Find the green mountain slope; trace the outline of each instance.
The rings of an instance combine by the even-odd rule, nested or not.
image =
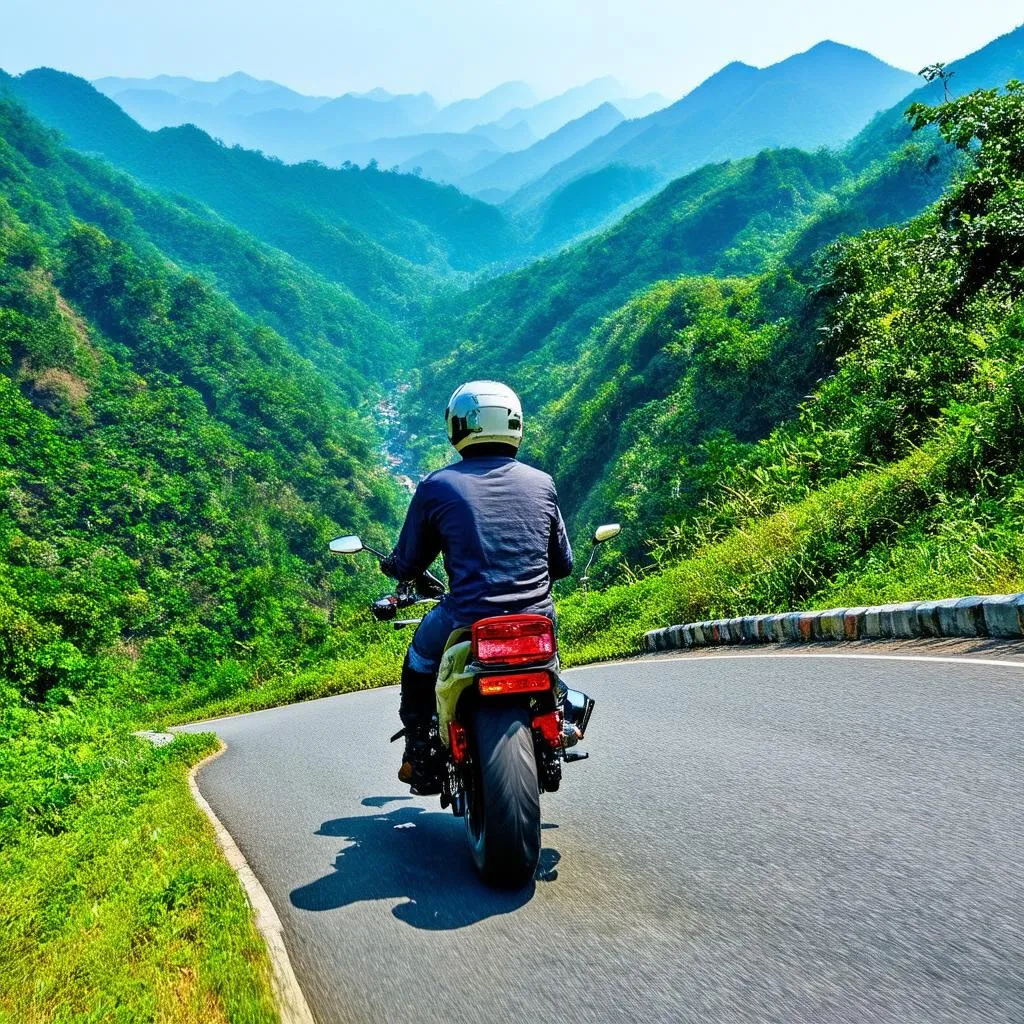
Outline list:
[[[28,701],[59,705],[73,695],[130,685],[139,713],[146,701],[204,699],[238,690],[310,657],[330,640],[329,612],[344,591],[344,579],[334,585],[323,545],[338,523],[363,527],[394,521],[397,491],[380,463],[379,442],[369,421],[342,402],[334,389],[274,331],[251,320],[214,288],[166,260],[152,244],[120,241],[70,216],[64,201],[84,188],[72,158],[62,162],[50,135],[11,104],[0,103],[0,671],[3,706]],[[89,202],[119,204],[94,186]]]
[[[286,337],[296,350],[308,357],[353,404],[361,404],[373,390],[370,382],[386,379],[408,356],[408,344],[399,331],[356,299],[345,287],[320,277],[311,268],[264,244],[227,223],[199,204],[159,195],[102,162],[75,153],[28,124],[28,115],[15,105],[5,103],[9,142],[25,181],[66,219],[77,217],[97,224],[109,235],[139,247],[152,244],[183,267],[197,272],[228,294],[242,308]],[[9,127],[24,122],[24,127],[15,134]]]
[[[620,586],[560,605],[562,637],[581,656],[608,656],[633,650],[643,629],[674,622],[795,607],[829,607],[1020,590],[1024,583],[1021,494],[1024,490],[1024,255],[1019,232],[1024,161],[1024,86],[1000,95],[993,89],[920,114],[969,155],[969,166],[932,209],[908,224],[867,232],[832,246],[803,286],[781,270],[743,281],[684,280],[658,286],[610,318],[605,347],[594,350],[609,380],[573,413],[562,400],[566,437],[551,437],[563,474],[596,472],[579,465],[589,437],[621,415],[616,454],[590,509],[623,518],[639,536],[626,542],[635,561]],[[801,402],[797,383],[821,375]],[[656,394],[645,389],[668,380]]]
[[[948,148],[923,139],[854,177],[834,155],[774,150],[735,164],[713,165],[678,180],[609,231],[550,260],[484,284],[436,309],[438,327],[426,338],[425,353],[432,355],[408,404],[420,436],[435,436],[424,427],[459,378],[499,374],[519,389],[531,414],[527,454],[555,475],[572,530],[581,538],[593,520],[614,513],[630,526],[625,553],[641,558],[644,538],[664,532],[674,516],[694,515],[707,494],[671,469],[685,451],[692,465],[728,455],[700,454],[701,446],[721,430],[745,444],[761,437],[789,416],[825,370],[818,347],[819,326],[813,306],[817,254],[838,237],[909,220],[937,199],[949,181],[956,159]],[[800,326],[778,327],[800,309]],[[757,280],[728,276],[761,272],[773,268]],[[733,349],[734,339],[745,336],[748,350]],[[419,442],[430,460],[442,453]]]
[[[657,192],[662,178],[651,168],[637,168],[619,164],[613,164],[575,179],[555,191],[537,207],[521,217],[519,222],[530,239],[531,251],[544,254],[602,228],[609,226],[635,208],[640,198]]]
[[[656,284],[600,322],[582,346],[567,389],[539,410],[533,429],[539,436],[533,455],[558,479],[563,506],[579,536],[610,510],[629,527],[624,551],[642,560],[646,538],[665,536],[681,519],[696,518],[708,496],[707,486],[746,443],[757,441],[790,417],[820,377],[834,369],[829,352],[820,345],[824,304],[817,297],[821,277],[813,258],[835,238],[906,221],[938,199],[949,177],[950,153],[937,156],[932,146],[907,146],[896,158],[837,188],[779,247],[778,268],[756,278],[685,277]]]
[[[422,373],[422,386],[412,390],[417,416],[442,407],[457,379],[491,375],[497,367],[520,390],[529,407],[536,410],[567,387],[576,375],[575,361],[593,325],[637,292],[657,280],[682,273],[743,272],[758,269],[772,247],[816,208],[815,204],[847,176],[843,164],[831,155],[778,150],[732,164],[710,165],[678,180],[606,232],[555,257],[479,285],[464,294],[437,304],[424,343],[424,359],[433,360]]]

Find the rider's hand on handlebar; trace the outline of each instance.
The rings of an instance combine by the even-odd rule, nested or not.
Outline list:
[[[416,591],[421,597],[430,598],[438,598],[444,593],[445,589],[441,581],[427,570],[423,573],[415,580],[414,587]]]

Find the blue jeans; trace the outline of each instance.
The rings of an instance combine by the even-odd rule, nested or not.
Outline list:
[[[470,624],[460,622],[454,619],[442,602],[432,608],[424,617],[417,628],[409,648],[407,659],[412,671],[436,677],[442,655],[449,636],[456,628]]]

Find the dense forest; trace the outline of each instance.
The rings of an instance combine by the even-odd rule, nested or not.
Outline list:
[[[4,771],[0,797],[0,835],[17,821],[33,794],[21,791],[12,767],[32,708],[58,708],[89,694],[119,694],[134,715],[144,714],[147,703],[202,702],[326,654],[334,607],[351,596],[352,581],[324,559],[324,545],[339,521],[358,528],[395,526],[399,491],[382,464],[373,420],[296,350],[311,342],[300,333],[295,344],[248,316],[209,283],[162,257],[117,196],[118,188],[101,192],[81,159],[62,150],[47,131],[10,102],[0,101],[0,406],[0,601]],[[128,196],[170,231],[182,212],[136,186]],[[95,210],[101,222],[130,222],[134,244],[77,218]],[[368,381],[350,369],[347,387],[368,389]],[[260,254],[255,242],[241,238],[238,255]],[[314,309],[324,298],[315,292],[306,297]]]
[[[1021,541],[1022,331],[1024,256],[1019,228],[1024,170],[1024,85],[1012,81],[1005,90],[981,90],[939,107],[913,106],[909,113],[915,128],[936,127],[945,142],[969,157],[969,164],[935,205],[915,220],[835,242],[818,256],[809,288],[777,270],[747,281],[685,281],[655,287],[604,326],[609,338],[660,369],[671,382],[662,401],[630,407],[612,459],[590,507],[612,507],[644,529],[651,550],[645,564],[617,569],[622,583],[588,599],[563,602],[563,626],[583,653],[626,651],[643,627],[710,615],[1019,590],[1024,582]],[[610,396],[597,387],[585,411],[605,423]],[[793,383],[815,381],[806,398]]]
[[[733,331],[745,322],[768,334],[816,288],[815,255],[839,236],[901,221],[923,210],[941,194],[957,161],[946,148],[929,139],[909,144],[855,175],[837,154],[779,150],[729,164],[712,165],[678,180],[609,230],[556,256],[438,302],[423,344],[424,364],[407,396],[408,416],[421,422],[445,401],[444,386],[456,375],[485,376],[500,364],[533,413],[526,451],[557,478],[576,537],[582,538],[594,513],[618,508],[613,495],[636,485],[613,458],[625,445],[654,442],[629,435],[689,377],[693,400],[711,415],[706,422],[695,420],[689,434],[664,439],[653,457],[672,459],[720,427],[750,440],[787,415],[825,368],[819,357],[817,326],[808,310],[798,313],[804,327],[775,337],[786,358],[776,363],[768,387],[748,376],[748,366],[703,365],[701,351],[682,357],[682,333],[701,338],[716,330]],[[415,447],[427,464],[445,457],[423,432]],[[638,555],[655,511],[650,507],[627,549]],[[677,492],[664,508],[668,519],[683,510]],[[581,501],[593,490],[603,497],[581,514]],[[740,388],[725,407],[719,391]]]

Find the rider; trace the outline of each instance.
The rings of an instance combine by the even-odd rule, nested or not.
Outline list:
[[[415,581],[441,552],[449,581],[449,593],[423,618],[411,642],[402,668],[400,713],[407,745],[398,778],[420,792],[437,791],[436,767],[432,765],[428,735],[435,706],[434,685],[441,658],[450,633],[483,617],[513,613],[538,613],[555,618],[551,582],[571,575],[573,556],[551,476],[516,460],[523,433],[522,405],[514,391],[495,381],[471,381],[455,389],[444,412],[449,440],[463,459],[429,475],[417,486],[394,552],[380,563],[384,573],[398,580]]]

